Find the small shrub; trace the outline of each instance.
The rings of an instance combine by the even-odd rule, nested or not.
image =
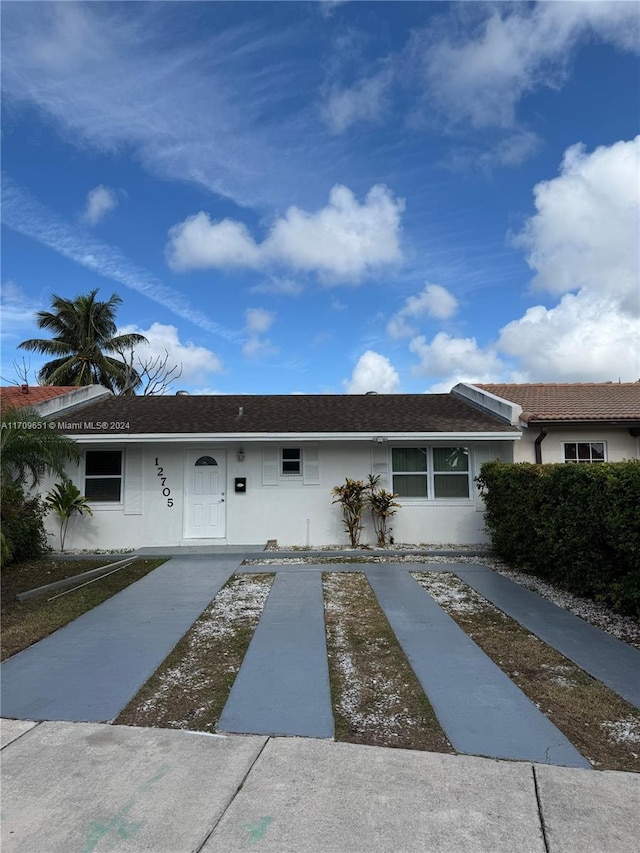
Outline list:
[[[66,534],[71,517],[77,515],[87,514],[92,516],[93,512],[86,499],[72,481],[65,477],[62,482],[55,485],[48,493],[45,500],[45,506],[56,514],[60,520],[60,549],[63,553]]]
[[[355,548],[359,546],[361,533],[363,529],[362,520],[362,514],[365,507],[367,487],[363,481],[346,478],[345,484],[332,488],[332,494],[336,497],[331,503],[339,503],[342,507],[344,527],[349,536],[351,547]]]
[[[15,485],[6,485],[2,487],[1,504],[1,521],[4,540],[2,551],[2,564],[3,568],[12,562],[41,556],[49,550],[43,519],[47,511],[38,497],[26,497],[22,489]]]
[[[388,521],[395,513],[400,504],[395,499],[398,495],[378,487],[380,476],[369,475],[367,486],[366,499],[372,514],[378,547],[384,547],[389,543],[390,533],[388,526]]]

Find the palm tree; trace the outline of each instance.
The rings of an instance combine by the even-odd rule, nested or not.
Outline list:
[[[24,408],[17,409],[9,408],[2,412],[2,428],[0,432],[0,480],[3,486],[9,487],[26,485],[30,478],[32,487],[39,483],[45,473],[52,473],[64,477],[64,463],[69,460],[77,462],[81,455],[76,444],[73,440],[51,428],[48,422],[34,411]]]
[[[86,295],[80,295],[73,299],[66,299],[57,295],[52,296],[52,311],[41,311],[36,315],[39,328],[53,332],[53,339],[30,339],[22,342],[19,347],[55,357],[39,370],[38,379],[43,385],[79,385],[100,384],[115,393],[126,391],[133,393],[142,380],[124,361],[123,352],[141,343],[147,343],[146,338],[139,334],[116,335],[117,329],[115,318],[116,310],[123,300],[115,293],[106,301],[96,300],[98,288]],[[117,353],[121,358],[114,358],[108,353]]]

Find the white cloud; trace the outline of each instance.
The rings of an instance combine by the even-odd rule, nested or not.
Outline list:
[[[343,382],[346,392],[350,394],[362,394],[368,391],[376,391],[380,393],[398,393],[400,383],[399,376],[388,358],[369,349],[359,359],[354,368],[350,379]]]
[[[415,371],[421,375],[446,377],[437,387],[454,385],[456,381],[499,381],[506,377],[507,365],[516,365],[506,381],[635,381],[640,375],[640,258],[637,247],[640,230],[640,136],[632,141],[621,141],[588,153],[581,144],[567,149],[557,177],[534,187],[536,210],[514,241],[526,250],[528,263],[536,273],[533,286],[561,298],[555,306],[535,305],[500,330],[496,343],[481,349],[474,338],[452,338],[441,332],[428,344],[424,336],[412,339],[410,348],[420,359]]]
[[[351,87],[342,89],[336,86],[332,86],[325,99],[322,109],[322,116],[334,134],[341,134],[353,124],[360,121],[377,121],[382,115],[385,109],[387,99],[386,97],[392,81],[392,76],[388,68],[370,77],[362,79]]]
[[[275,313],[261,308],[252,309],[245,310],[245,327],[249,336],[243,345],[243,354],[247,357],[253,359],[269,356],[276,353],[277,349],[268,338],[260,337],[269,330],[276,318]]]
[[[561,3],[544,2],[535,4],[482,5],[472,11],[481,19],[471,28],[465,14],[458,32],[448,16],[442,21],[447,24],[434,31],[424,31],[414,36],[410,51],[420,56],[424,69],[427,103],[438,108],[454,122],[467,122],[476,128],[495,126],[509,128],[514,127],[517,104],[524,95],[543,86],[559,88],[568,75],[568,63],[578,42],[592,35],[626,50],[638,50],[640,46],[640,23],[634,3],[577,2]]]
[[[517,167],[537,153],[542,144],[541,138],[534,132],[522,129],[516,131],[497,141],[486,150],[476,147],[457,147],[444,159],[443,164],[453,172],[463,172],[471,170],[478,170],[489,175],[496,167]]]
[[[409,350],[418,356],[419,364],[414,367],[414,374],[436,377],[464,374],[466,381],[495,381],[495,376],[503,374],[504,366],[494,348],[481,349],[475,338],[454,337],[440,331],[429,344],[423,335],[414,338],[409,345]]]
[[[167,365],[170,370],[175,365],[182,368],[181,381],[200,383],[206,381],[210,374],[222,372],[223,368],[220,358],[213,351],[189,341],[185,343],[181,343],[176,326],[155,322],[147,330],[134,325],[128,325],[119,329],[119,334],[139,333],[145,336],[150,343],[146,345],[140,345],[135,352],[136,357],[144,363],[158,358],[163,359],[168,356]]]
[[[331,189],[327,206],[311,214],[294,206],[289,208],[284,216],[276,220],[262,243],[257,243],[243,223],[227,220],[212,222],[206,213],[201,212],[170,229],[167,253],[170,266],[176,270],[231,266],[236,267],[261,268],[273,265],[281,265],[297,270],[318,273],[325,281],[340,280],[356,282],[372,270],[382,265],[399,262],[402,257],[400,245],[400,216],[404,208],[404,200],[395,198],[388,188],[379,184],[370,189],[363,204],[359,204],[353,193],[347,187],[336,185]]]
[[[248,332],[259,334],[266,332],[271,326],[275,319],[275,313],[259,308],[257,309],[249,309],[245,310],[246,326]]]
[[[565,153],[558,177],[538,184],[534,189],[536,212],[513,242],[527,250],[527,261],[536,272],[533,285],[554,295],[582,289],[593,295],[609,296],[617,302],[621,310],[637,314],[640,308],[640,260],[638,250],[638,236],[640,232],[640,203],[638,181],[640,170],[640,135],[632,141],[620,141],[608,147],[601,147],[588,154],[582,144],[571,146]]]
[[[86,206],[82,217],[85,222],[92,226],[99,223],[109,211],[113,210],[118,205],[118,200],[114,191],[100,184],[88,193]]]
[[[522,318],[510,322],[501,330],[498,345],[501,351],[519,360],[530,381],[535,379],[546,381],[607,381],[611,380],[636,381],[640,376],[640,320],[622,312],[617,302],[582,291],[577,294],[565,294],[558,305],[550,309],[540,305],[529,308]]]
[[[417,331],[408,321],[426,316],[444,320],[451,318],[456,312],[458,308],[458,301],[448,290],[440,285],[427,283],[420,294],[408,297],[403,308],[391,317],[387,326],[388,333],[395,339],[415,335]]]

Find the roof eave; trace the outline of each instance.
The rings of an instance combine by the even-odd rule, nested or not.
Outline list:
[[[67,435],[82,444],[127,443],[202,443],[245,442],[340,441],[369,441],[379,443],[404,440],[417,441],[461,441],[519,440],[522,436],[521,431],[507,431],[491,432],[477,431],[427,432],[419,433],[413,432],[387,433],[379,432],[337,433],[209,433],[105,433],[92,434],[67,432]]]

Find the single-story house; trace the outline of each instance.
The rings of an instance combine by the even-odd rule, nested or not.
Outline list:
[[[482,411],[495,414],[503,418],[513,426],[522,428],[522,440],[514,445],[514,462],[556,463],[567,462],[589,463],[640,458],[640,383],[608,383],[461,384],[452,389],[453,395],[476,406]]]
[[[380,485],[399,494],[401,506],[392,522],[395,542],[470,543],[485,541],[483,503],[474,481],[483,462],[494,459],[512,461],[523,430],[503,416],[453,394],[339,395],[241,395],[191,396],[180,392],[174,396],[119,397],[107,394],[68,414],[51,416],[60,431],[74,437],[83,449],[82,462],[67,473],[89,500],[95,515],[75,518],[68,529],[68,547],[80,549],[207,544],[253,544],[275,539],[282,545],[317,546],[347,542],[338,505],[332,505],[332,488],[349,478],[366,479],[368,474],[380,475]],[[371,521],[367,519],[362,542],[375,542]]]

